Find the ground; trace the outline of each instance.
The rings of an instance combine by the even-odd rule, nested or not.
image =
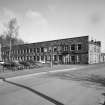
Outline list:
[[[105,82],[105,64],[98,64],[96,65],[92,65],[70,66],[66,66],[66,69],[76,68],[75,70],[56,72],[47,72],[46,74],[34,76],[29,76],[22,78],[15,78],[17,79],[8,78],[2,82],[0,84],[0,105],[100,105],[104,102]],[[64,69],[64,65],[62,68],[60,65],[59,69]],[[4,75],[2,74],[2,76],[6,76]]]

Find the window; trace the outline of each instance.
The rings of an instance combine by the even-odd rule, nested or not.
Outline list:
[[[18,49],[18,55],[20,51]]]
[[[38,57],[37,55],[37,61],[41,60],[40,59],[39,55]]]
[[[45,60],[44,59],[44,56],[41,56],[41,61]]]
[[[80,57],[81,56],[77,55],[77,62],[80,62]]]
[[[34,56],[34,61],[36,61],[36,56]]]
[[[58,45],[58,51],[61,51],[62,50],[60,45],[59,47]]]
[[[94,52],[96,52],[96,46],[94,46]]]
[[[22,49],[21,48],[22,54],[24,54],[24,50]]]
[[[68,51],[68,46],[66,46],[68,45],[64,46],[64,51]]]
[[[77,45],[77,50],[81,50],[82,49],[82,45],[80,44]]]
[[[50,53],[52,49],[52,48],[50,46],[48,49]]]
[[[57,55],[54,55],[54,61],[57,61]]]
[[[51,55],[49,55],[47,56],[46,54],[45,59],[46,60],[50,61],[51,59]]]
[[[22,54],[22,50],[20,50],[20,54]]]
[[[41,48],[41,52],[43,53],[44,52],[44,48]]]
[[[57,47],[54,47],[53,50],[55,52],[57,52]]]
[[[71,46],[71,50],[75,50],[75,44],[72,44]]]
[[[29,49],[27,49],[27,53],[29,53]]]
[[[38,49],[37,47],[37,53],[41,52],[40,51],[39,47]]]
[[[34,52],[36,52],[36,48],[34,48]]]
[[[47,61],[47,55],[45,55],[45,61]]]
[[[47,48],[44,48],[44,52],[47,52]]]
[[[75,56],[71,56],[71,61],[75,61]]]
[[[27,62],[29,60],[29,56],[27,56]]]
[[[32,48],[30,48],[30,53],[32,53]]]

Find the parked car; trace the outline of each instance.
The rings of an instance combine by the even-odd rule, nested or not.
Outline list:
[[[39,61],[40,63],[45,64],[47,62],[43,61]]]
[[[6,62],[0,61],[0,63],[1,65],[5,63]]]

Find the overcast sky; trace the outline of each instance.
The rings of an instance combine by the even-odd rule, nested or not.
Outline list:
[[[104,50],[105,48],[105,0],[0,0],[0,34],[3,30],[3,24],[7,22],[10,18],[15,17],[17,18],[18,23],[20,26],[19,37],[21,37],[24,41],[31,42],[35,42],[49,40],[65,38],[78,37],[78,36],[89,35],[94,39],[102,41],[102,46]]]

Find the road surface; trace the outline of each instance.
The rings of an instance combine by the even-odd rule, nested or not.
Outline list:
[[[89,81],[85,81],[82,79],[88,75],[99,75],[103,76],[105,75],[104,70],[105,66],[103,65],[95,65],[91,67],[87,67],[80,70],[75,71],[57,72],[40,75],[29,77],[14,79],[7,79],[3,81],[5,82],[0,83],[0,105],[100,105],[101,101],[102,103],[104,99],[104,97],[102,94],[105,90],[104,85],[101,86],[100,83],[93,82]]]

